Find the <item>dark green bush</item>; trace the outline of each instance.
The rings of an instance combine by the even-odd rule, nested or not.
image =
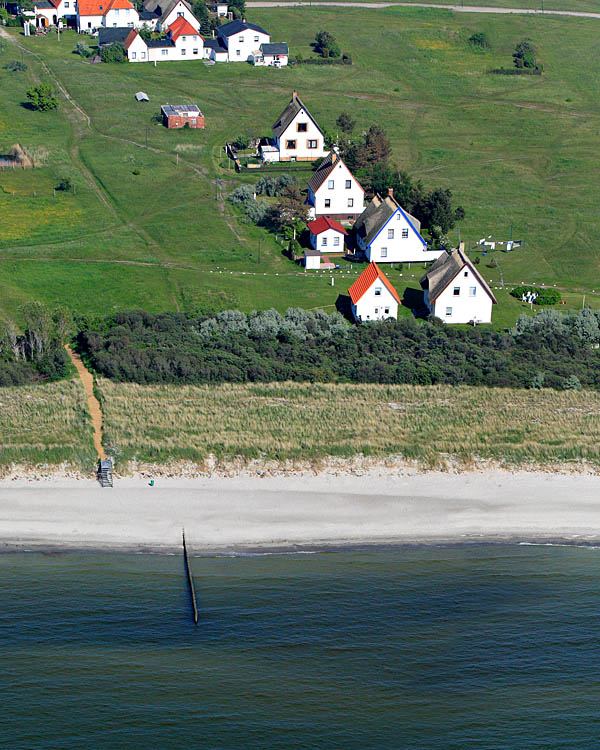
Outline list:
[[[561,295],[559,291],[551,288],[542,288],[524,285],[515,288],[509,293],[514,297],[521,300],[523,295],[528,293],[537,293],[537,297],[533,303],[537,305],[551,305],[558,304],[561,300]]]

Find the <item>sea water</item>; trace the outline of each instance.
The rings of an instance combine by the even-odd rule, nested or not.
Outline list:
[[[0,747],[5,748],[99,748],[133,750],[152,748],[299,748],[592,748],[600,745],[600,550],[591,547],[525,546],[515,544],[411,547],[225,557],[195,557],[192,561],[200,613],[199,625],[194,628],[181,556],[102,553],[9,553],[0,555]]]

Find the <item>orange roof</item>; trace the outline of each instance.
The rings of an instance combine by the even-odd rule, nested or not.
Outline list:
[[[136,30],[135,29],[131,29],[131,30],[126,38],[124,42],[124,46],[126,50],[129,49],[129,48],[138,35]]]
[[[329,229],[333,229],[346,235],[347,233],[343,226],[340,223],[325,216],[322,216],[307,224],[309,230],[313,235],[317,235]]]
[[[397,292],[388,279],[375,262],[371,262],[349,289],[349,293],[353,304],[356,304],[377,280],[380,279],[397,302],[401,305],[401,302]]]
[[[93,15],[105,15],[109,10],[120,9],[133,9],[133,6],[130,0],[78,0],[78,10],[80,16]]]
[[[178,16],[176,19],[168,28],[171,33],[171,38],[175,41],[182,35],[198,35],[198,31],[182,16]]]

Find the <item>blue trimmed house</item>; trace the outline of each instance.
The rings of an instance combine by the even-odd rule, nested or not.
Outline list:
[[[393,196],[393,191],[389,189],[389,194],[383,199],[379,196],[375,196],[357,220],[354,226],[357,247],[364,253],[368,261],[379,263],[433,261],[442,254],[444,250],[430,250],[425,239],[420,234],[420,222],[401,208]]]

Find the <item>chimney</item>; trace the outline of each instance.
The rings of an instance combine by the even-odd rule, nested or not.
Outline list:
[[[242,21],[245,25],[246,21],[246,18],[244,17],[243,16]]]
[[[294,90],[292,93],[292,101],[295,101],[297,98],[297,92]]]
[[[393,188],[388,188],[388,196],[393,199],[394,195],[394,193]]]
[[[334,151],[336,150],[332,150],[331,153],[331,163],[334,164],[335,164],[338,158],[338,154]]]

